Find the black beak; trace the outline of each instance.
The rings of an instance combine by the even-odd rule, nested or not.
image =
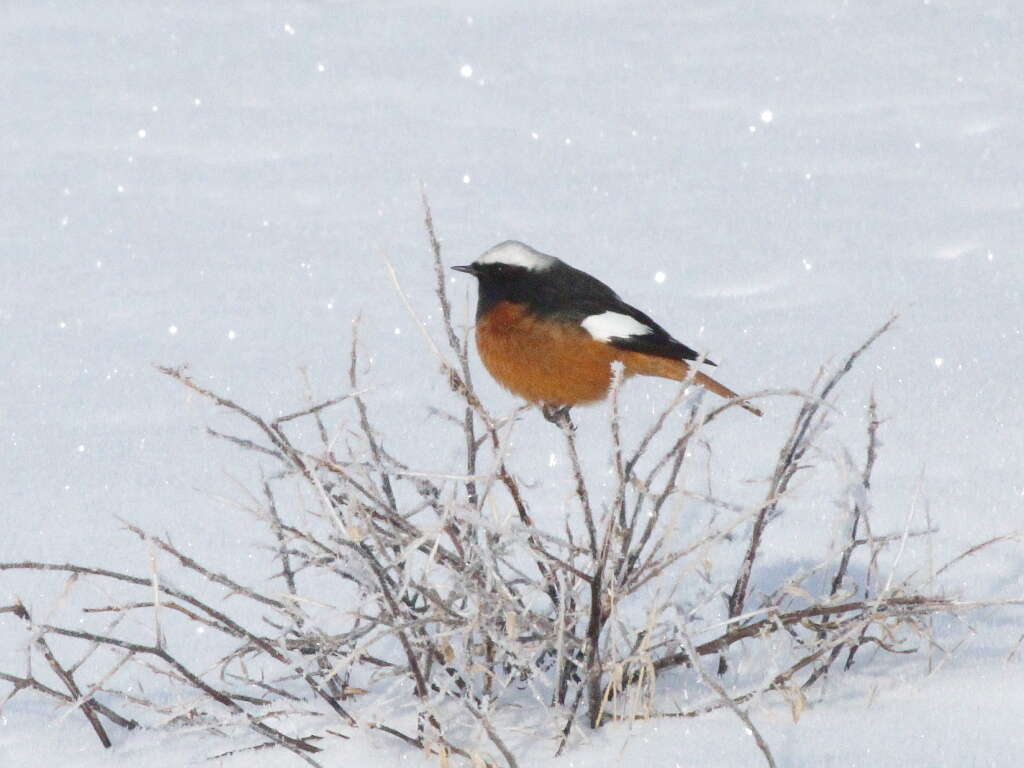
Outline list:
[[[467,265],[463,266],[452,266],[451,269],[458,271],[467,273],[472,275],[476,275],[477,273],[475,266],[471,265]]]

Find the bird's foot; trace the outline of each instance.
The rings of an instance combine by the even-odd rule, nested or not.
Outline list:
[[[572,430],[574,427],[571,419],[570,412],[571,406],[554,406],[544,403],[541,407],[541,411],[545,419],[554,424],[561,427],[567,426]]]

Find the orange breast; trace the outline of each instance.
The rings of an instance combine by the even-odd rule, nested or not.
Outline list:
[[[643,374],[681,379],[687,369],[684,362],[624,351],[594,339],[580,326],[535,317],[528,313],[525,306],[501,301],[476,324],[476,341],[481,359],[492,376],[509,391],[529,401],[554,405],[574,405],[600,400],[606,396],[611,382],[613,361],[622,360],[625,375]]]

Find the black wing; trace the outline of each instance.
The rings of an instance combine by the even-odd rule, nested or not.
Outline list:
[[[608,312],[614,312],[629,316],[651,329],[651,333],[623,338],[613,337],[609,343],[618,348],[678,360],[695,360],[700,357],[699,353],[673,338],[666,330],[644,313],[623,301],[611,288],[593,276],[562,263],[563,279],[558,282],[560,295],[552,295],[541,299],[541,303],[547,303],[553,313],[580,324],[587,317]],[[705,359],[706,365],[716,365],[712,361]],[[547,292],[543,286],[541,293]]]
[[[678,360],[695,360],[701,357],[699,353],[675,339],[659,325],[643,312],[620,300],[618,307],[610,310],[631,316],[644,325],[652,329],[651,333],[623,338],[613,337],[610,342],[613,346],[622,349]],[[713,366],[717,364],[705,358],[704,363]]]

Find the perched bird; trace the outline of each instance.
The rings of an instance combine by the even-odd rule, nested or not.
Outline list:
[[[479,289],[475,335],[480,356],[489,373],[505,388],[528,401],[553,409],[602,400],[609,392],[614,361],[621,361],[625,376],[648,375],[683,381],[688,375],[691,361],[699,359],[698,353],[678,341],[644,313],[623,301],[613,290],[595,277],[512,239],[494,246],[469,265],[452,268],[478,277]],[[736,393],[701,372],[695,372],[693,382],[725,398],[737,397]],[[761,411],[744,402],[743,408],[761,417]]]

